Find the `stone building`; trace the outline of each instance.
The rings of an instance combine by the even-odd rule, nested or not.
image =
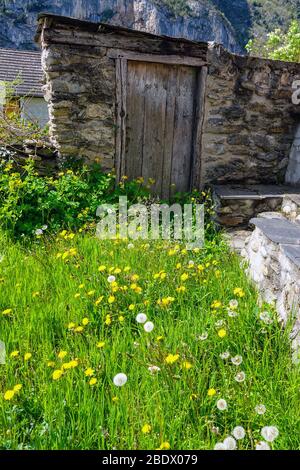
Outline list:
[[[300,107],[292,103],[293,82],[300,79],[300,64],[273,61],[231,54],[218,45],[164,37],[103,24],[98,24],[45,14],[40,16],[37,39],[42,49],[42,63],[46,78],[45,93],[49,105],[52,140],[62,157],[75,156],[90,160],[101,159],[104,169],[116,168],[117,176],[154,178],[156,193],[168,197],[171,186],[183,191],[209,184],[224,185],[228,184],[251,185],[283,183],[297,126],[300,121]]]

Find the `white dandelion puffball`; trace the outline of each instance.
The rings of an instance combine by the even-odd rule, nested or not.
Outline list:
[[[224,360],[226,360],[230,358],[230,353],[229,351],[225,351],[225,352],[220,354],[220,358]]]
[[[240,372],[235,376],[235,380],[239,383],[240,383],[244,382],[246,378],[246,374],[244,372]]]
[[[151,333],[154,329],[155,327],[153,323],[152,322],[148,322],[144,325],[144,329],[147,333]]]
[[[157,366],[151,366],[149,367],[148,368],[149,372],[152,374],[154,374],[162,370]]]
[[[238,317],[238,314],[235,310],[227,309],[228,315],[229,317],[234,318]]]
[[[227,404],[226,400],[222,399],[221,399],[217,401],[217,408],[221,411],[223,411],[227,409]]]
[[[220,320],[216,322],[215,325],[217,328],[222,328],[220,327],[224,326],[225,323],[224,320]]]
[[[223,451],[226,450],[226,447],[224,443],[218,443],[214,446],[214,450],[220,451],[219,450]]]
[[[233,432],[232,433],[235,439],[238,440],[244,439],[245,435],[246,437],[246,432],[244,428],[241,426],[236,426],[233,430]]]
[[[238,306],[238,301],[234,299],[232,300],[230,300],[229,305],[231,309],[236,309]]]
[[[108,277],[107,281],[110,283],[114,283],[116,280],[115,276],[112,276],[112,275]]]
[[[230,451],[236,450],[237,446],[236,440],[232,437],[230,436],[226,438],[223,443],[224,443],[226,450],[232,450]]]
[[[270,450],[270,446],[266,443],[268,442],[261,441],[256,444],[256,450],[261,450],[263,451]]]
[[[267,426],[263,428],[262,427],[261,433],[262,437],[268,442],[272,442],[278,437],[279,433],[279,431],[277,427],[273,426]]]
[[[266,413],[266,409],[265,405],[261,404],[257,405],[255,408],[255,412],[259,415],[264,415]]]
[[[190,260],[188,264],[191,268],[192,267],[195,266],[195,262],[191,260]]]
[[[143,313],[139,313],[136,318],[137,323],[142,324],[146,323],[147,319],[147,316]]]
[[[208,337],[208,333],[206,332],[202,333],[204,334],[199,335],[198,334],[196,339],[201,341],[205,341]]]
[[[38,229],[35,231],[35,235],[38,236],[44,235],[43,234],[43,230],[42,229]]]
[[[238,366],[242,364],[243,360],[241,356],[237,355],[237,356],[231,358],[231,362],[236,366]]]
[[[124,373],[120,373],[116,375],[113,380],[115,386],[120,387],[124,386],[127,382],[128,378],[127,377]]]

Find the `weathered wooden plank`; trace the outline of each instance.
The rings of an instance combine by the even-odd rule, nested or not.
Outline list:
[[[63,29],[58,25],[53,25],[51,28],[43,27],[43,40],[45,44],[61,44],[83,46],[114,48],[119,49],[121,45],[125,50],[149,54],[172,55],[179,55],[183,57],[192,57],[199,58],[206,62],[207,46],[200,43],[192,43],[156,36],[145,37],[126,34],[119,34],[116,32],[108,34],[86,31],[78,29]]]
[[[143,159],[142,176],[146,179],[153,178],[155,182],[152,189],[155,194],[161,194],[162,177],[163,167],[164,140],[165,136],[166,108],[167,93],[166,86],[166,81],[168,77],[168,66],[157,64],[147,64],[147,72],[145,84],[145,112],[144,131],[143,154]]]
[[[116,179],[118,183],[125,170],[125,159],[126,137],[126,119],[127,111],[126,107],[127,103],[127,61],[123,59],[116,60],[116,123],[117,127],[116,132]]]
[[[169,67],[169,73],[167,87],[167,97],[166,114],[165,133],[164,146],[163,165],[163,169],[161,181],[161,196],[166,199],[170,198],[171,188],[172,156],[173,154],[174,127],[175,119],[176,102],[177,92],[177,81],[178,67]]]
[[[193,133],[195,109],[194,98],[196,82],[196,69],[180,66],[178,72],[177,88],[176,111],[174,129],[173,154],[172,165],[172,174],[171,179],[176,188],[176,191],[184,192],[190,190],[191,163],[193,144]]]
[[[198,77],[196,89],[196,99],[197,103],[195,121],[193,148],[192,173],[191,182],[192,180],[192,188],[201,189],[203,185],[202,180],[202,167],[201,163],[202,147],[202,132],[205,113],[205,94],[208,69],[207,67],[202,67],[200,72],[198,73]]]
[[[122,49],[110,49],[107,54],[108,57],[114,59],[118,59],[122,58],[133,61],[157,63],[173,65],[183,65],[195,67],[199,67],[207,64],[201,59],[193,57],[187,57],[179,55],[174,55],[144,54],[131,51],[127,51]]]
[[[126,160],[125,173],[132,178],[142,177],[143,146],[144,132],[145,89],[145,84],[146,68],[145,64],[139,63],[139,64],[128,61],[128,66],[127,89],[128,89],[127,100],[128,114],[126,128],[127,133],[126,146]]]

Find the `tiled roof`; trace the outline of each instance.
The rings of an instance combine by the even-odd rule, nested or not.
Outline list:
[[[30,96],[44,96],[41,88],[43,83],[43,75],[41,63],[41,56],[40,52],[15,50],[9,49],[0,49],[0,82],[2,81],[11,82],[17,79],[21,82],[16,87],[16,94],[19,96],[29,95]]]

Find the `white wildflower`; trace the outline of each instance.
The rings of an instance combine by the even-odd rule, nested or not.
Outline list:
[[[112,275],[107,278],[108,283],[114,283],[116,280],[115,276]]]
[[[266,409],[265,405],[261,404],[257,405],[255,408],[255,412],[259,415],[264,415],[266,413]]]
[[[146,314],[142,313],[139,313],[136,318],[137,323],[142,324],[146,323],[147,319],[147,318]]]
[[[149,372],[153,375],[154,374],[162,370],[157,366],[151,366],[149,367],[148,368]]]
[[[229,317],[234,318],[238,317],[238,314],[235,310],[227,309],[228,315]]]
[[[232,437],[230,436],[226,438],[223,443],[224,443],[226,450],[232,450],[230,451],[236,450],[237,446],[236,440]]]
[[[233,429],[233,431],[232,433],[236,440],[244,439],[246,433],[245,429],[241,426],[237,426]]]
[[[217,408],[221,411],[223,411],[227,409],[227,404],[226,400],[222,399],[221,399],[217,401]]]
[[[124,373],[120,373],[116,375],[113,380],[115,386],[120,387],[124,386],[127,382],[128,378],[127,377]]]
[[[224,360],[226,360],[230,358],[230,353],[229,351],[225,351],[225,352],[220,354],[220,358]]]
[[[144,326],[144,330],[148,333],[149,333],[153,331],[155,327],[153,323],[151,322],[147,322]]]
[[[240,383],[244,382],[246,378],[246,374],[242,371],[240,372],[235,376],[235,380],[239,383]]]
[[[238,301],[234,299],[232,299],[231,301],[230,299],[229,305],[230,309],[234,309],[238,308]]]
[[[225,322],[223,321],[225,320],[220,320],[215,323],[216,328],[220,328],[223,327]]]
[[[237,355],[237,356],[231,358],[231,362],[236,366],[238,366],[242,364],[243,360],[241,356]]]
[[[262,427],[261,433],[262,437],[268,442],[272,442],[278,437],[279,433],[279,431],[277,427],[273,426],[267,426],[263,428]]]
[[[204,334],[198,335],[196,336],[197,340],[204,341],[208,338],[208,333],[206,332],[202,333]]]
[[[263,451],[270,450],[270,446],[266,443],[268,442],[261,441],[256,444],[256,450],[261,450]]]
[[[216,451],[222,450],[220,451],[226,450],[226,447],[224,443],[217,443],[214,448],[214,450],[218,450]]]
[[[35,235],[38,236],[44,235],[43,234],[43,230],[42,229],[38,229],[35,231]]]

